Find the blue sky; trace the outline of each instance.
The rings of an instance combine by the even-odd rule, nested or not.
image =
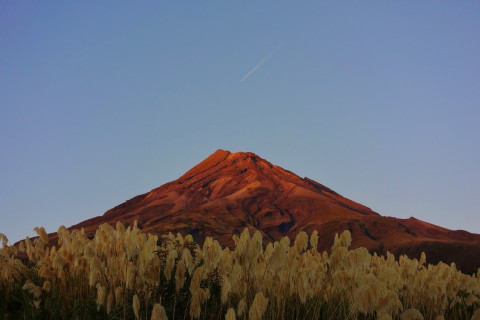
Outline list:
[[[412,216],[446,227],[480,233],[480,18],[480,3],[472,1],[387,2],[383,1],[354,2],[214,1],[209,2],[155,1],[136,3],[125,1],[1,1],[0,6],[0,192],[2,229],[12,242],[33,234],[34,226],[43,226],[50,232],[96,216],[130,198],[175,179],[218,148],[235,151],[250,151],[301,176],[307,176],[368,207],[384,215],[405,218]],[[265,62],[244,80],[239,81],[271,52]]]

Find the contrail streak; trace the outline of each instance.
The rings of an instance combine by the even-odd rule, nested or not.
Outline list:
[[[262,65],[263,63],[267,61],[267,59],[281,46],[279,46],[274,49],[264,58],[251,70],[239,81],[243,82],[246,79]]]

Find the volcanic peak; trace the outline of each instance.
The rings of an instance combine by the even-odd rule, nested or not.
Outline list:
[[[278,166],[274,165],[255,154],[250,152],[240,152],[232,153],[229,151],[219,149],[181,176],[176,182],[178,184],[186,184],[190,187],[201,181],[210,180],[217,180],[226,177],[234,178],[245,181],[252,180],[261,181],[264,187],[274,184],[280,184],[291,183],[314,192],[322,191],[330,193],[333,195],[339,196],[336,192],[306,177],[303,179],[295,174]]]
[[[384,217],[365,206],[348,199],[317,182],[308,178],[302,178],[291,172],[274,165],[253,153],[247,152],[233,153],[219,149],[174,181],[165,184],[142,195],[137,196],[109,210],[102,216],[87,220],[71,227],[71,229],[85,228],[86,233],[92,235],[101,223],[114,224],[118,221],[131,225],[135,220],[144,231],[162,234],[170,232],[175,233],[190,234],[200,242],[208,236],[216,238],[224,245],[233,245],[232,234],[239,234],[247,227],[251,232],[259,231],[266,241],[278,240],[285,235],[293,238],[301,231],[311,232],[316,229],[320,237],[319,250],[330,249],[335,234],[347,230],[351,232],[353,240],[352,247],[364,247],[383,254],[388,250],[396,254],[407,254],[412,257],[418,257],[423,250],[433,262],[442,260],[446,262],[455,261],[459,267],[469,270],[480,266],[480,236],[463,231],[452,231],[413,218],[403,219]],[[476,258],[465,259],[466,255]]]

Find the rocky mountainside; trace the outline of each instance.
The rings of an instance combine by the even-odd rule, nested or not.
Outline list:
[[[353,240],[352,248],[363,246],[372,251],[384,253],[388,250],[396,254],[406,254],[412,257],[419,257],[421,252],[426,251],[428,262],[454,262],[464,271],[469,272],[480,267],[480,235],[446,229],[413,218],[401,219],[381,216],[367,207],[343,197],[334,191],[308,178],[302,178],[267,161],[252,153],[233,152],[218,150],[176,180],[163,185],[147,193],[135,197],[109,210],[102,216],[90,219],[73,226],[69,229],[84,228],[87,233],[92,234],[100,223],[116,224],[117,220],[130,225],[137,219],[138,226],[146,231],[158,233],[179,232],[183,234],[191,233],[197,240],[202,241],[207,235],[216,238],[224,245],[233,245],[232,235],[241,233],[245,227],[252,231],[259,230],[266,241],[277,240],[286,235],[293,237],[304,229],[310,234],[315,228],[320,234],[319,249],[329,250],[333,242],[334,234],[347,229],[351,231]]]

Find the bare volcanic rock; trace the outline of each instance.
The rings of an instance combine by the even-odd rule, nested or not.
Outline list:
[[[259,230],[266,241],[277,240],[286,235],[294,238],[302,229],[310,234],[315,228],[320,233],[319,249],[329,250],[333,242],[334,234],[347,229],[351,231],[353,240],[352,248],[363,246],[372,251],[384,253],[388,250],[394,253],[403,253],[415,258],[425,251],[429,262],[455,262],[460,269],[469,272],[480,266],[480,235],[445,229],[413,218],[399,219],[381,216],[367,207],[343,197],[334,191],[308,178],[302,178],[267,161],[252,153],[233,152],[218,150],[178,179],[163,185],[147,193],[135,197],[108,211],[102,216],[87,220],[71,227],[70,229],[84,228],[87,233],[92,234],[100,224],[121,222],[132,225],[136,219],[139,227],[146,231],[157,233],[173,233],[192,234],[196,240],[201,241],[208,236],[212,236],[228,247],[233,244],[232,235],[241,233],[246,226],[251,232]]]

